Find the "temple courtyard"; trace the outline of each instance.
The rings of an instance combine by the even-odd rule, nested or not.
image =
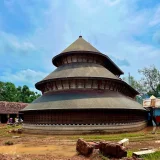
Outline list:
[[[104,140],[108,141],[117,142],[124,138],[129,138],[129,144],[127,147],[128,157],[131,157],[133,151],[138,151],[143,148],[154,149],[159,150],[160,146],[160,128],[156,128],[155,135],[153,132],[153,127],[147,128],[141,131],[137,132],[117,134],[109,134],[75,135],[44,135],[24,134],[22,131],[22,134],[15,133],[11,133],[10,130],[21,128],[21,126],[9,126],[1,123],[0,128],[0,159],[13,160],[11,159],[18,160],[41,160],[64,159],[69,160],[67,159],[79,160],[86,159],[84,160],[91,159],[93,160],[108,159],[97,152],[92,154],[91,156],[87,158],[80,155],[76,152],[76,143],[78,138],[82,138],[87,141],[93,141],[95,142]],[[13,145],[6,145],[9,143],[13,143]],[[156,156],[160,155],[158,151]],[[152,159],[155,157],[153,155]]]

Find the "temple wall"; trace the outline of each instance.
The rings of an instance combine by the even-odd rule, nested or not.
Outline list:
[[[103,59],[100,55],[88,54],[83,54],[83,52],[81,53],[80,51],[78,54],[74,54],[66,55],[58,59],[57,60],[57,66],[62,66],[60,65],[68,64],[76,62],[83,62],[87,63],[85,62],[92,63],[100,64],[104,66],[105,66],[104,63],[104,57]]]
[[[92,89],[99,90],[109,90],[119,92],[123,94],[132,98],[134,98],[127,87],[123,86],[120,82],[116,81],[107,80],[93,79],[87,79],[83,78],[79,79],[71,78],[69,80],[69,77],[66,81],[65,79],[50,81],[51,82],[46,82],[41,89],[43,94],[46,93],[50,92],[54,92],[64,90],[72,90],[83,89],[88,90],[86,89],[94,90]]]
[[[28,124],[24,124],[23,127],[24,132],[28,133],[41,134],[61,134],[59,135],[66,134],[79,134],[100,133],[119,133],[128,132],[137,131],[141,130],[147,126],[147,125],[146,121],[140,121],[142,122],[137,122],[125,124],[121,124],[103,125],[42,125]]]
[[[85,110],[87,111],[80,110],[82,111],[76,110],[78,111],[70,110],[66,110],[68,111],[63,110],[59,111],[50,110],[46,111],[33,111],[25,112],[24,117],[24,123],[27,124],[47,124],[56,125],[54,124],[61,125],[100,125],[107,124],[105,125],[116,124],[123,124],[139,122],[144,121],[146,118],[146,113],[142,111],[132,111],[134,110],[128,111],[124,111],[116,110],[118,111],[100,110]]]

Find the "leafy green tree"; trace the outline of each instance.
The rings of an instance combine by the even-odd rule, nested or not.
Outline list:
[[[4,98],[3,91],[4,93],[4,87],[5,83],[0,81],[0,100],[2,101]]]
[[[127,77],[123,77],[123,80],[126,82],[132,87],[140,93],[144,93],[145,91],[145,89],[142,84],[138,81],[137,82],[133,76],[129,76]]]
[[[139,71],[140,75],[141,73],[143,77],[142,77],[141,81],[143,84],[149,95],[160,96],[160,72],[154,65],[147,68],[148,67],[146,67],[140,70]]]
[[[35,100],[36,99],[41,96],[41,95],[36,92],[32,92],[29,98],[29,102],[31,102]]]
[[[17,94],[17,90],[14,84],[9,82],[3,83],[5,82],[0,82],[0,95],[1,101],[7,101],[11,102],[12,101],[16,101],[17,99],[16,100],[17,96],[16,98]]]
[[[25,85],[23,87],[19,86],[16,88],[14,84],[9,82],[1,82],[0,80],[0,101],[16,102],[20,102],[29,103],[31,102],[40,96],[41,95],[36,92],[30,91],[29,87]]]
[[[17,89],[18,93],[18,97],[20,98],[18,98],[20,102],[30,103],[31,102],[40,96],[41,95],[36,92],[30,91],[29,87],[25,85],[22,87],[19,86]]]

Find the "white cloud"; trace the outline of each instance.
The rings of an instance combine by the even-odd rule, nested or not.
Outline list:
[[[13,62],[7,62],[16,65],[17,65],[17,68],[25,69],[15,73],[16,75],[12,73],[5,74],[5,78],[11,76],[16,81],[21,81],[17,78],[26,83],[26,76],[23,74],[29,75],[31,83],[39,81],[38,79],[34,81],[35,77],[31,76],[35,70],[39,72],[44,68],[48,72],[52,71],[53,65],[52,67],[51,61],[52,57],[58,54],[77,38],[81,32],[83,37],[94,45],[98,49],[104,53],[107,53],[119,59],[128,61],[130,65],[129,67],[123,66],[125,72],[128,73],[129,71],[136,76],[137,70],[147,65],[155,63],[160,67],[158,60],[159,58],[160,49],[152,44],[147,44],[140,40],[135,38],[135,36],[141,36],[144,40],[148,34],[154,34],[153,39],[157,39],[157,34],[153,31],[149,32],[153,25],[159,24],[159,19],[160,15],[158,7],[142,9],[137,10],[137,0],[104,0],[102,1],[75,0],[71,1],[67,1],[67,5],[65,7],[64,1],[47,1],[49,8],[43,10],[40,14],[36,15],[36,9],[30,8],[24,8],[31,19],[37,24],[34,31],[27,37],[30,39],[21,39],[13,35],[8,34],[6,35],[0,36],[0,45],[4,42],[6,47],[3,50],[14,51],[20,55],[27,52],[29,56],[20,57],[16,56],[16,64]],[[20,62],[28,64],[22,68]],[[2,47],[0,47],[0,54],[2,54]],[[21,8],[25,5],[21,2]],[[28,70],[25,68],[32,68],[32,70]],[[34,18],[38,19],[35,22]],[[41,81],[42,76],[39,76]],[[41,72],[42,75],[46,73]],[[33,52],[37,50],[37,53]]]
[[[160,6],[158,7],[157,7],[153,16],[151,19],[150,23],[148,23],[152,26],[154,26],[160,24]]]
[[[15,35],[4,32],[1,31],[0,34],[0,44],[1,42],[0,49],[0,54],[12,54],[21,53],[19,54],[27,53],[33,51],[37,50],[36,49],[36,48],[33,43],[32,44],[29,40],[25,39],[27,40],[22,40],[16,36]],[[12,53],[8,53],[9,50]]]
[[[0,58],[2,63],[0,63],[0,70],[1,74],[0,74],[1,76],[2,72],[6,72],[6,70],[11,69],[15,71],[16,70],[20,70],[29,68],[37,70],[47,70],[49,67],[50,71],[53,67],[51,62],[52,56],[47,56],[50,55],[47,51],[43,48],[41,44],[37,45],[38,44],[34,44],[33,37],[23,38],[13,34],[0,31]],[[42,37],[37,37],[37,41],[39,39],[42,39]],[[43,43],[45,43],[44,40]],[[47,58],[49,57],[50,59]]]
[[[45,78],[45,77],[47,74],[40,71],[36,71],[29,69],[25,69],[27,70],[21,70],[15,73],[7,72],[3,73],[0,77],[0,80],[3,81],[8,81],[13,83],[26,84],[33,85],[44,78]]]
[[[121,0],[104,0],[104,1],[107,5],[111,6],[118,5],[116,4],[120,3]]]
[[[160,31],[156,31],[153,35],[152,40],[153,38],[154,43],[155,41],[159,46],[160,44]]]
[[[100,3],[96,0],[97,1],[93,0],[91,1],[85,0],[75,0],[73,1],[77,7],[81,9],[81,11],[85,11],[86,16],[89,15],[91,15],[96,13],[98,13],[96,12],[100,10],[100,6],[95,4],[99,4]]]
[[[84,26],[85,24],[88,28],[88,24],[90,30],[86,32],[90,37],[90,42],[92,42],[98,49],[104,53],[108,53],[108,55],[111,55],[119,59],[124,59],[128,61],[130,65],[129,67],[124,66],[120,67],[126,73],[130,72],[135,78],[139,77],[137,71],[142,68],[154,64],[160,69],[159,58],[160,60],[160,49],[155,45],[152,42],[152,38],[148,40],[156,30],[156,27],[153,31],[152,25],[151,27],[150,22],[153,19],[156,23],[159,21],[160,17],[159,9],[154,7],[143,9],[137,9],[137,1],[129,1],[123,0],[112,7],[106,7],[105,10],[102,3],[100,7],[102,12],[94,12],[94,16],[89,14],[86,15],[82,13],[86,18],[90,22],[85,22]],[[158,42],[159,39],[159,33],[156,33],[154,37]],[[87,13],[89,12],[92,7],[88,7]],[[145,40],[151,42],[151,43],[146,43]],[[93,16],[93,21],[91,20]],[[92,24],[91,27],[89,24]],[[92,14],[92,8],[91,11]],[[69,27],[72,28],[72,26]],[[156,9],[156,14],[155,12]]]

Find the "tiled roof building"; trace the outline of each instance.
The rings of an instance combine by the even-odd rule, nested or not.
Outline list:
[[[26,103],[14,102],[0,101],[0,122],[5,123],[6,123],[9,117],[16,118],[19,113],[19,111],[25,108],[28,104]]]
[[[28,104],[27,103],[13,102],[0,101],[0,114],[18,114],[20,110],[24,109]]]

